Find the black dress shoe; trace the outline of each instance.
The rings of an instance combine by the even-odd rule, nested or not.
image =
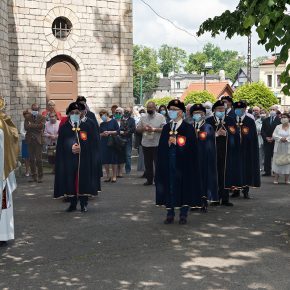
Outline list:
[[[70,206],[66,209],[66,212],[71,212],[76,211],[76,207]]]
[[[222,202],[221,205],[224,206],[233,206],[233,203],[229,202]]]
[[[180,225],[184,225],[187,224],[187,218],[185,217],[180,217],[179,223]]]
[[[174,222],[174,217],[170,216],[169,216],[165,219],[164,224],[173,224]]]
[[[142,185],[147,186],[153,185],[154,184],[147,181]]]
[[[233,198],[241,197],[240,196],[240,190],[234,190],[231,196]]]
[[[81,212],[85,212],[84,213],[88,211],[87,207],[85,206],[81,208]]]
[[[0,241],[0,247],[4,247],[8,246],[8,245],[7,241]]]
[[[265,173],[263,174],[261,175],[263,176],[271,176],[271,174]]]
[[[104,180],[104,182],[111,182],[111,178],[107,178],[109,179]]]
[[[216,201],[212,202],[211,201],[210,206],[220,206],[220,202]]]
[[[249,193],[247,192],[242,195],[244,195],[244,199],[250,199]]]

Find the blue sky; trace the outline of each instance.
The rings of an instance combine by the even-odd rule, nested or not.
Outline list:
[[[193,52],[200,51],[204,45],[208,42],[214,43],[224,50],[229,49],[238,51],[242,55],[247,55],[247,37],[235,37],[231,40],[227,39],[222,35],[214,39],[208,34],[197,39],[177,29],[171,24],[155,15],[150,9],[139,0],[133,0],[134,32],[134,43],[145,45],[156,48],[160,47],[164,43],[182,48],[189,52]],[[196,0],[144,0],[154,8],[161,15],[173,21],[176,25],[185,29],[192,33],[196,32],[200,24],[209,17],[213,17],[220,14],[226,10],[234,10],[239,1],[235,0],[204,0],[200,1]],[[263,46],[257,44],[258,38],[256,33],[253,33],[252,42],[252,52],[253,58],[270,54],[266,52]]]

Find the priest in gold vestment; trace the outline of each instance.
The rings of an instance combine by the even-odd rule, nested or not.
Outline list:
[[[18,131],[17,129],[9,117],[3,112],[5,105],[4,99],[0,96],[0,246],[4,246],[7,245],[7,241],[14,239],[14,230],[13,207],[12,194],[16,187],[16,182],[14,173],[17,163],[18,151],[19,147],[18,142]]]

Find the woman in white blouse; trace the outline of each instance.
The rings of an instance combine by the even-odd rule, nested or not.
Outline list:
[[[278,184],[279,175],[284,175],[285,181],[286,184],[290,184],[289,176],[290,174],[290,127],[289,122],[290,116],[286,113],[281,114],[281,124],[276,127],[273,133],[273,137],[275,141],[274,153],[273,160],[272,169],[275,175],[274,184]]]

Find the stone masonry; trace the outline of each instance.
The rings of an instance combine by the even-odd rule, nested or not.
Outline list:
[[[91,109],[96,112],[103,107],[107,107],[114,103],[124,106],[133,105],[132,48],[132,0],[1,0],[0,44],[1,48],[1,65],[0,88],[4,95],[9,97],[9,85],[7,61],[7,14],[5,14],[5,5],[8,1],[9,23],[10,96],[10,112],[17,123],[21,120],[23,110],[35,102],[39,103],[43,110],[46,106],[46,72],[47,64],[50,60],[59,55],[70,56],[78,66],[78,94],[86,96]],[[52,23],[59,16],[65,17],[71,21],[73,28],[67,40],[59,40],[52,34]]]
[[[7,10],[8,12],[7,0],[1,0],[0,3],[0,96],[2,96],[5,98],[7,105],[7,111],[9,111],[10,95],[10,87],[9,64],[9,54],[8,31],[8,15]]]

